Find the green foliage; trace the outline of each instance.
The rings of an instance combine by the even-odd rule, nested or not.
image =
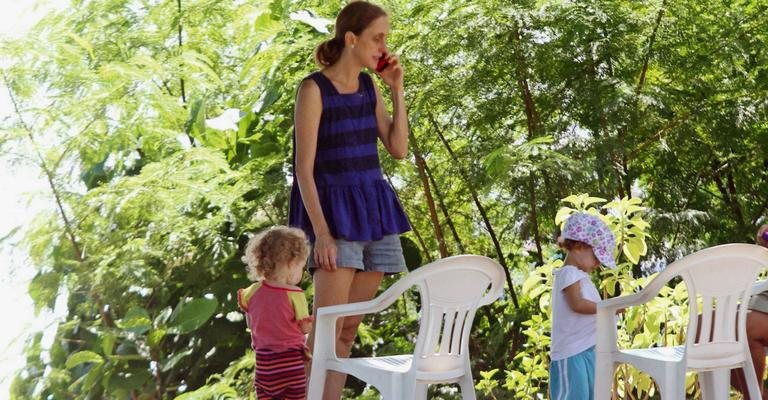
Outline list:
[[[214,313],[218,307],[218,303],[215,299],[202,298],[195,299],[178,307],[175,312],[170,316],[169,327],[173,333],[183,334],[187,334],[201,327]]]
[[[200,400],[255,399],[252,382],[255,363],[255,357],[253,351],[248,351],[245,355],[235,360],[220,374],[215,374],[208,378],[206,385],[198,389],[175,397],[175,400]]]

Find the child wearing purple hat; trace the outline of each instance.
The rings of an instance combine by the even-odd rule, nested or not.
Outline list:
[[[553,272],[554,280],[552,295],[552,321],[550,362],[550,399],[557,400],[565,399],[584,400],[594,399],[594,380],[596,333],[596,302],[601,300],[597,289],[588,274],[598,269],[602,264],[610,268],[617,268],[613,253],[616,245],[615,238],[609,227],[596,215],[579,212],[571,215],[566,222],[558,242],[567,253],[563,266]]]

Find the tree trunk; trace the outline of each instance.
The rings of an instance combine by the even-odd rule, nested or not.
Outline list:
[[[15,111],[30,143],[34,150],[38,159],[39,166],[44,172],[50,190],[53,195],[56,205],[57,211],[63,222],[65,233],[73,249],[73,258],[78,264],[82,264],[84,257],[76,236],[74,230],[73,225],[69,218],[63,205],[62,195],[55,182],[55,170],[49,167],[44,156],[43,156],[32,129],[26,122],[21,111],[6,74],[3,71],[2,75],[5,86],[8,88],[8,92]],[[107,310],[98,293],[90,293],[92,294],[103,324],[107,327],[114,327],[114,321],[111,315]],[[91,121],[86,127],[91,125]]]
[[[422,252],[427,259],[428,263],[434,260],[431,255],[431,251],[426,244],[422,236],[417,228],[412,222],[410,218],[406,212],[406,216],[412,229],[411,230],[416,238],[418,243],[421,247]],[[390,185],[394,188],[390,174],[385,173],[385,176]]]
[[[532,140],[538,136],[539,124],[539,120],[535,105],[535,102],[530,91],[529,84],[527,80],[527,62],[522,52],[520,30],[516,25],[513,30],[514,40],[517,45],[517,76],[518,86],[525,109],[528,135],[527,140]],[[536,188],[537,188],[536,177],[532,171],[529,175],[529,202],[531,225],[532,232],[537,252],[536,257],[539,264],[543,264],[543,256],[541,236],[539,231]]]
[[[631,115],[633,120],[637,120],[638,108],[638,98],[646,82],[646,77],[652,54],[654,44],[656,40],[659,27],[665,10],[666,0],[664,0],[661,5],[657,13],[652,31],[648,41],[648,45],[646,50],[637,84],[634,93],[635,94],[633,111]],[[619,178],[622,183],[620,197],[625,197],[632,198],[631,188],[634,177],[630,170],[630,163],[626,140],[626,128],[620,128],[618,131],[618,139],[621,151],[620,160],[622,171]],[[630,152],[637,152],[637,148],[633,146]]]
[[[178,16],[178,24],[177,37],[179,49],[179,53],[183,52],[182,25],[182,7],[181,0],[177,0]],[[182,103],[185,109],[187,104],[186,94],[185,87],[185,81],[183,77],[180,77],[180,90]],[[195,141],[193,137],[187,132],[187,137],[190,142],[190,146],[195,147]]]
[[[531,206],[531,222],[532,226],[531,228],[534,233],[535,244],[537,251],[537,261],[539,265],[543,265],[543,254],[541,240],[539,233],[538,218],[536,204],[537,200],[536,195],[536,180],[532,171],[529,175],[529,199]]]
[[[181,0],[177,0],[178,14],[178,28],[177,35],[179,50],[180,52],[183,51],[182,26],[182,7]],[[185,90],[185,82],[183,77],[180,77],[180,86],[182,101],[185,105],[187,102]]]
[[[439,222],[436,209],[432,195],[428,178],[425,170],[426,168],[426,163],[421,154],[415,135],[413,135],[410,141],[413,152],[415,157],[417,170],[421,181],[427,203],[428,208],[436,239],[438,243],[439,251],[442,258],[446,257],[450,255],[446,245],[442,228]]]
[[[636,94],[640,93],[645,83],[646,75],[648,68],[652,52],[652,49],[656,39],[659,26],[663,16],[666,4],[666,0],[664,0],[661,5],[656,17],[654,27],[650,36],[648,46],[641,69],[640,77],[639,77],[635,92]]]
[[[733,173],[733,167],[729,164],[729,170],[727,174],[727,186],[730,193],[731,194],[732,206],[737,223],[742,227],[745,226],[746,222],[744,216],[739,200],[738,190],[736,187],[735,181]]]
[[[730,173],[726,174],[727,183],[723,181],[722,172],[724,170],[725,166],[715,160],[711,164],[712,171],[713,173],[712,178],[722,197],[724,203],[731,211],[734,219],[740,226],[744,226],[744,220],[740,205],[739,206],[735,185],[732,177]]]
[[[438,204],[446,222],[458,247],[461,254],[467,253],[464,246],[459,236],[449,212],[444,202],[444,197],[441,192],[433,176],[431,169],[425,164],[425,171],[428,177],[437,198]]]

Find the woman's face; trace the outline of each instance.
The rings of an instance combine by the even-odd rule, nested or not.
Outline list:
[[[386,41],[389,33],[389,22],[388,17],[382,16],[372,21],[365,30],[363,30],[360,34],[355,36],[354,47],[352,52],[364,67],[375,69],[378,61],[381,56],[387,53]]]

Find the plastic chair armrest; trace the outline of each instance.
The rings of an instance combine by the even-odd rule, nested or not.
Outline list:
[[[407,289],[414,285],[412,282],[406,282],[409,284],[401,284],[402,280],[373,299],[367,301],[350,303],[321,307],[318,308],[316,317],[332,316],[336,318],[340,317],[373,313],[378,312],[388,307]]]
[[[386,307],[386,306],[379,308],[380,302],[375,299],[367,301],[327,306],[318,308],[316,318],[331,317],[334,319],[341,317],[365,314],[376,312]]]
[[[315,347],[314,352],[321,357],[336,359],[336,345],[335,341],[336,333],[336,322],[338,318],[347,316],[358,315],[373,313],[383,310],[389,306],[407,289],[413,286],[413,280],[406,277],[392,286],[374,299],[367,301],[320,307],[316,310],[315,321],[316,326],[315,333]]]
[[[315,353],[326,358],[336,359],[335,339],[336,335],[336,322],[338,318],[347,316],[364,314],[376,312],[386,307],[378,297],[370,301],[351,303],[321,307],[317,309],[315,317]]]
[[[640,292],[630,295],[617,297],[600,301],[596,303],[597,309],[596,315],[597,323],[597,352],[614,352],[618,350],[617,341],[616,312],[620,309],[645,303],[651,295],[655,295],[655,292],[641,290]]]
[[[315,331],[313,355],[313,365],[320,360],[329,359],[336,359],[336,322],[337,318],[332,316],[316,316],[315,321]]]
[[[596,316],[597,322],[596,342],[597,344],[596,348],[597,352],[609,352],[617,350],[617,329],[616,325],[615,312],[608,308],[598,308]]]
[[[648,301],[645,297],[649,297],[642,291],[634,294],[616,297],[600,301],[596,303],[598,312],[602,309],[615,312],[619,309],[642,304]]]

